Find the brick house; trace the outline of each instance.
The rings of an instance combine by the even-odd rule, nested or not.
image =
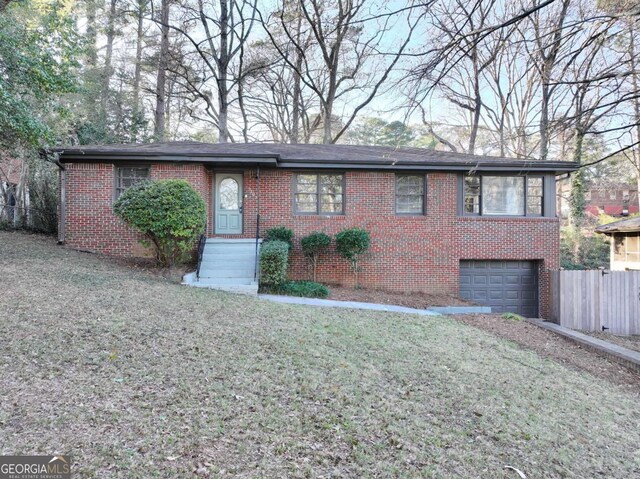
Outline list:
[[[628,216],[640,212],[640,205],[637,185],[627,184],[603,187],[595,184],[587,184],[585,195],[585,203],[584,212],[591,216],[597,217],[601,214],[606,214],[612,216]],[[569,200],[571,192],[571,184],[569,178],[558,182],[558,207],[559,215],[563,218],[568,218],[570,207]]]
[[[71,147],[57,150],[61,164],[61,188],[60,241],[74,248],[121,256],[145,255],[137,233],[121,222],[112,212],[112,203],[121,191],[140,179],[185,178],[202,195],[207,205],[207,246],[214,269],[229,268],[224,259],[233,248],[255,243],[256,233],[281,224],[294,230],[296,243],[291,257],[290,278],[308,278],[308,271],[299,246],[299,239],[314,231],[323,231],[332,236],[344,228],[358,226],[370,231],[372,239],[370,251],[363,260],[359,280],[364,287],[394,291],[458,294],[499,311],[511,311],[530,316],[547,315],[549,292],[548,270],[559,268],[559,221],[556,214],[555,176],[576,169],[570,162],[543,162],[479,156],[422,149],[340,145],[210,144],[191,142],[174,142],[158,144]],[[354,280],[347,263],[333,252],[322,257],[317,279],[324,283],[349,285]]]

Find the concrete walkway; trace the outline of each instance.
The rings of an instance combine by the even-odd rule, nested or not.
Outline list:
[[[527,319],[525,320],[542,328],[553,332],[579,344],[584,347],[595,351],[640,373],[640,352],[635,351],[570,329],[561,326],[554,323],[547,322],[537,319]]]
[[[259,294],[258,297],[266,300],[281,303],[307,305],[316,306],[345,308],[380,311],[406,313],[430,316],[437,316],[442,314],[440,313],[422,309],[417,309],[400,306],[360,302],[350,301],[339,301],[313,298],[309,298],[263,294]]]

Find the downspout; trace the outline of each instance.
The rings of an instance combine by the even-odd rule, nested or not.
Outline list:
[[[258,163],[257,168],[257,177],[256,175],[257,183],[257,203],[256,226],[255,256],[254,273],[254,281],[258,280],[259,251],[260,222],[260,203],[261,197],[260,170],[260,166]]]
[[[60,190],[60,215],[58,229],[58,244],[64,244],[66,239],[66,168],[58,162],[56,163],[60,168],[59,174]]]

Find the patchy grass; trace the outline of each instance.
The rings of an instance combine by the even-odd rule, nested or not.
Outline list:
[[[577,372],[477,329],[446,318],[293,306],[176,285],[148,272],[132,269],[94,256],[65,250],[46,238],[0,232],[0,454],[70,453],[77,477],[124,478],[213,477],[517,477],[503,466],[515,466],[532,477],[631,477],[639,475],[640,418],[637,394],[585,373]]]

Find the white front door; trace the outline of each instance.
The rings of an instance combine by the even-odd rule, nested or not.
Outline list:
[[[242,234],[242,216],[243,194],[242,190],[243,184],[243,174],[217,173],[215,177],[215,234]]]

